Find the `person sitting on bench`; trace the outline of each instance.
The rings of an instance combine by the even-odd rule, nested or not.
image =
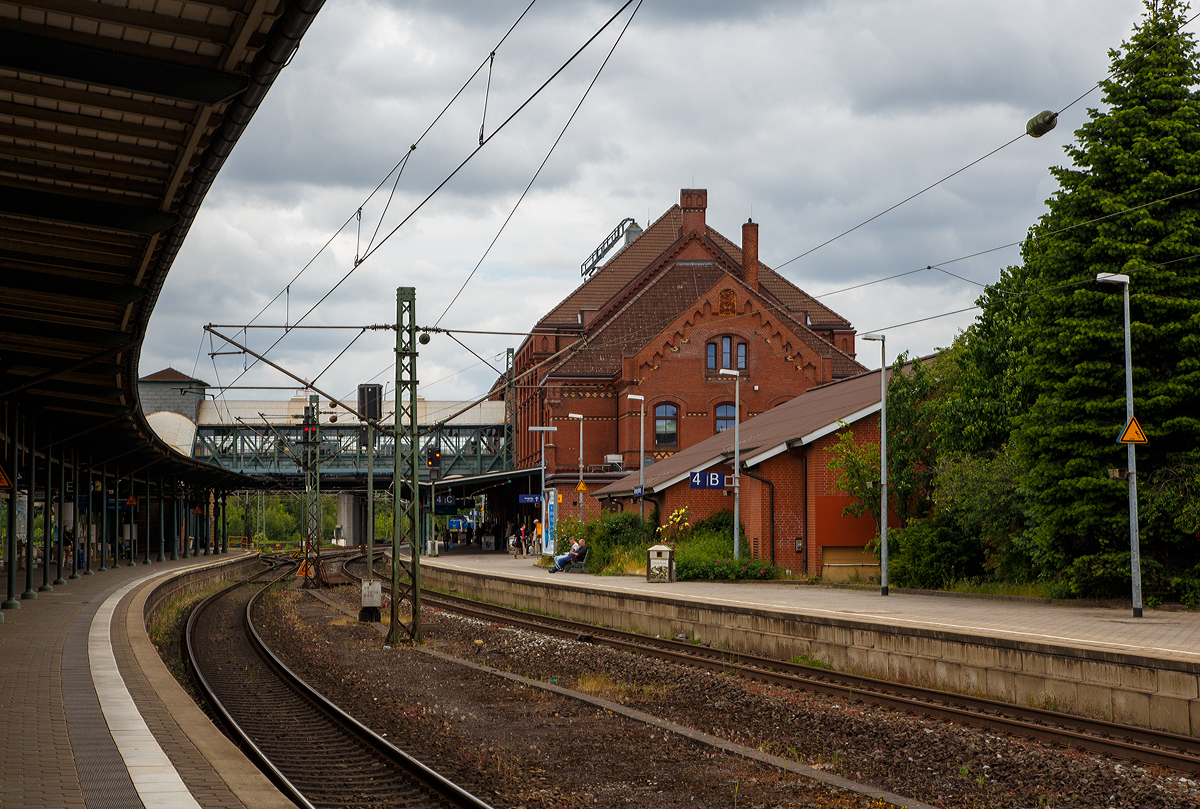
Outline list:
[[[577,563],[582,564],[587,554],[586,539],[580,539],[567,554],[555,557],[555,565],[549,569],[549,573],[560,572],[565,570],[567,566],[573,563]]]

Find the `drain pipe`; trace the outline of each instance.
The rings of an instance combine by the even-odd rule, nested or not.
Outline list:
[[[774,502],[775,486],[773,482],[765,478],[751,472],[744,468],[740,471],[747,476],[766,484],[769,490],[769,513],[770,561],[773,565],[775,561],[775,515]]]
[[[808,521],[808,479],[807,446],[794,446],[789,448],[789,453],[800,460],[802,469],[802,491],[803,497],[801,511],[801,535],[797,550],[800,554],[802,571],[807,575],[808,571],[807,565],[809,540]]]

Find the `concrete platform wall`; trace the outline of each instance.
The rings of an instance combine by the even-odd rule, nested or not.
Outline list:
[[[262,569],[260,557],[256,554],[233,557],[218,556],[211,562],[198,567],[187,569],[157,585],[146,599],[143,616],[145,625],[148,630],[153,617],[166,602],[173,598],[186,596],[204,589],[214,582],[230,578],[241,578],[252,575]]]
[[[1062,647],[1006,639],[984,638],[915,628],[882,626],[854,620],[794,615],[771,609],[703,605],[669,597],[631,596],[564,584],[544,585],[524,579],[426,567],[421,568],[424,586],[500,604],[651,635],[670,637],[683,633],[719,648],[790,660],[802,654],[825,662],[838,670],[894,681],[940,688],[1109,721],[1190,735],[1200,735],[1200,665],[1089,649]]]

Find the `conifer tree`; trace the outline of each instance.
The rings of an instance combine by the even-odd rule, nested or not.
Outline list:
[[[1128,594],[1129,568],[1127,489],[1125,481],[1109,479],[1107,469],[1125,466],[1125,451],[1115,440],[1125,420],[1123,303],[1120,286],[1096,283],[1098,272],[1130,275],[1134,410],[1150,442],[1137,450],[1140,480],[1200,446],[1200,100],[1195,91],[1200,72],[1193,36],[1180,30],[1188,7],[1177,0],[1151,3],[1129,42],[1111,53],[1112,73],[1102,84],[1104,109],[1093,110],[1067,150],[1074,166],[1051,169],[1060,187],[1023,245],[1023,276],[1039,292],[1028,299],[1028,317],[1019,332],[1027,350],[1020,376],[1036,399],[1028,413],[1018,420],[1017,446],[1022,454],[1037,540],[1048,572],[1066,571],[1079,594]],[[1197,575],[1197,543],[1166,520],[1142,524],[1143,573],[1148,593],[1162,587],[1165,575]]]

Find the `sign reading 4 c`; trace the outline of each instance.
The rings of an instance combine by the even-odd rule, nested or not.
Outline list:
[[[726,489],[726,473],[722,472],[712,472],[694,471],[689,474],[689,488],[694,489]]]

